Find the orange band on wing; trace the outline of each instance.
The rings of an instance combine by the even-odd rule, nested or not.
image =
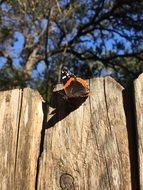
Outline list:
[[[66,83],[64,86],[64,90],[65,89],[69,86],[71,82],[75,80],[75,78],[71,77]]]
[[[76,80],[81,83],[79,84],[83,84],[81,85],[87,89],[89,89],[88,84],[85,80],[82,79],[77,77]],[[94,93],[90,92],[89,91],[88,96],[92,96],[93,94]]]
[[[88,88],[88,86],[87,82],[83,79],[77,77],[76,80],[81,84],[82,84],[83,87]]]
[[[65,89],[69,86],[72,81],[76,81],[80,83],[83,87],[88,88],[88,85],[86,81],[80,78],[76,77],[71,77],[64,86],[64,90]]]

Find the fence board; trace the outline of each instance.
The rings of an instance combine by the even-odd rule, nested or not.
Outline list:
[[[40,147],[41,133],[43,119],[42,102],[40,96],[35,92],[29,89],[25,89],[22,91],[17,89],[17,90],[2,92],[0,94],[0,108],[1,112],[0,119],[0,151],[0,160],[1,158],[0,167],[1,171],[0,175],[0,186],[2,190],[18,190],[22,189],[27,190],[27,189],[34,190],[35,188],[35,184],[37,169],[37,162],[39,154]]]
[[[21,188],[25,190],[27,189],[34,190],[35,188],[37,168],[37,162],[39,154],[40,148],[41,132],[43,119],[43,115],[41,98],[38,93],[35,92],[29,89],[24,89],[23,93],[22,102],[21,113],[19,127],[18,141],[17,152],[16,164],[15,185],[17,190],[21,189]]]
[[[138,156],[139,169],[140,185],[140,189],[142,190],[143,188],[143,74],[139,76],[134,82],[134,87],[135,99],[136,115],[137,132],[137,141],[138,155],[135,156]]]
[[[21,90],[17,89],[16,90],[0,92],[0,188],[1,190],[14,189],[14,183],[15,165],[16,156],[17,138],[18,128],[19,116],[21,100]]]
[[[47,124],[47,129],[45,133],[44,149],[40,161],[40,166],[38,182],[38,189],[43,190],[47,189],[52,190],[57,190],[61,189],[66,190],[75,190],[79,189],[84,190],[95,190],[122,189],[130,190],[131,188],[130,163],[128,145],[128,140],[125,115],[123,107],[122,92],[123,88],[111,78],[97,78],[90,81],[90,88],[94,96],[89,97],[83,102],[79,99],[72,101],[67,101],[60,99],[59,95],[55,96],[50,108],[49,107],[49,112]]]

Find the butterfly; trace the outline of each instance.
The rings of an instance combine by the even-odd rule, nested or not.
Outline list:
[[[77,77],[68,70],[67,67],[63,67],[62,72],[61,74],[64,87],[64,90],[67,97],[70,98],[87,97],[91,94],[87,83],[84,79]]]

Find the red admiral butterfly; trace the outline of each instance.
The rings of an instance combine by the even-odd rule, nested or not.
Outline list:
[[[77,77],[73,74],[65,67],[63,67],[62,72],[62,79],[64,87],[64,90],[67,97],[69,98],[86,97],[90,95],[92,94],[90,93],[88,85],[86,81],[78,77]]]

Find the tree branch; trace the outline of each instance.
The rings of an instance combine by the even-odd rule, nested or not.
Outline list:
[[[39,46],[35,47],[29,56],[24,69],[25,79],[26,80],[30,78],[33,68],[35,64],[39,59],[40,58],[36,55],[38,51],[39,47],[37,47]]]

